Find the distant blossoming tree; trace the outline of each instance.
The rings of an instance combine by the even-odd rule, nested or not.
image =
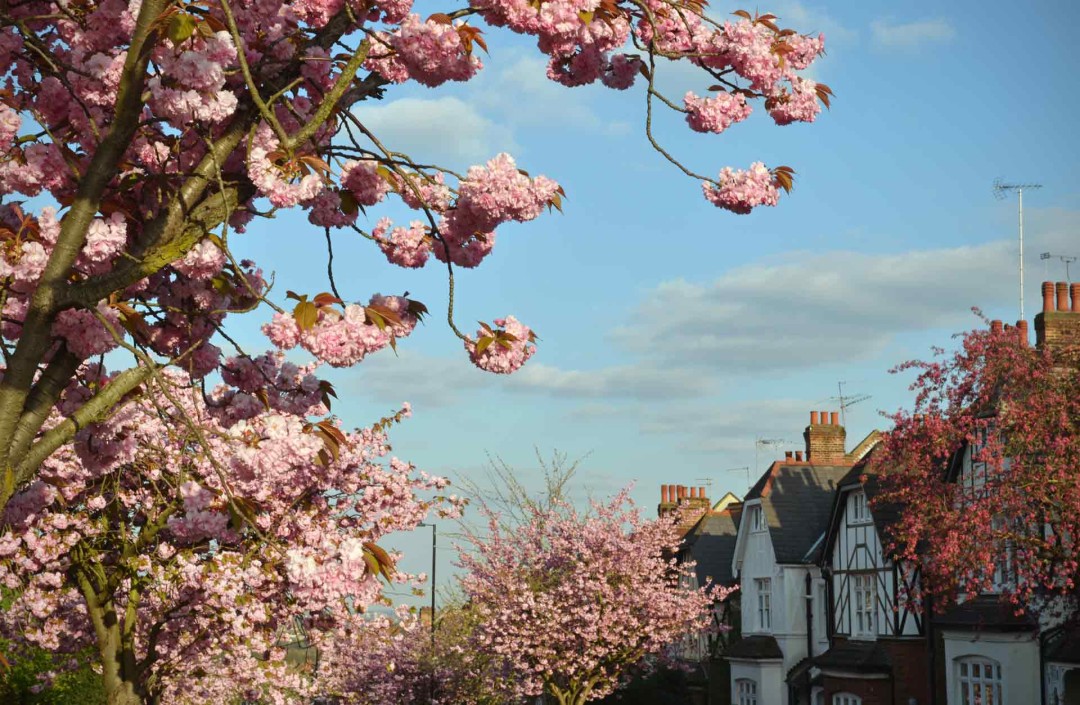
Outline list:
[[[282,209],[302,209],[314,227],[324,231],[332,265],[331,231],[346,230],[369,239],[391,264],[419,268],[435,259],[446,267],[451,288],[447,319],[475,365],[495,373],[513,372],[535,352],[535,333],[525,324],[507,315],[466,336],[453,322],[454,267],[475,267],[491,253],[500,224],[528,221],[562,204],[563,189],[549,177],[527,175],[506,153],[460,172],[397,152],[367,127],[364,104],[409,81],[429,87],[470,79],[481,70],[486,41],[480,22],[535,37],[552,80],[569,87],[598,82],[621,91],[641,79],[649,116],[647,138],[670,160],[652,132],[652,110],[660,104],[685,114],[690,129],[718,133],[745,119],[758,100],[777,124],[814,120],[830,89],[800,76],[823,51],[824,39],[780,28],[776,16],[738,13],[728,22],[707,17],[701,0],[479,0],[424,17],[413,11],[411,0],[275,0],[241,3],[228,0],[29,0],[0,7],[0,65],[5,66],[5,88],[0,94],[0,345],[0,509],[28,484],[48,457],[134,398],[159,368],[181,368],[193,386],[223,370],[223,345],[246,357],[223,329],[226,317],[266,305],[276,311],[263,330],[281,351],[300,347],[325,364],[348,367],[410,333],[425,307],[406,298],[377,296],[358,304],[359,292],[339,291],[330,269],[326,292],[288,293],[295,301],[286,311],[255,263],[235,259],[229,241]],[[778,190],[791,188],[792,169],[755,164],[748,170],[723,170],[717,178],[698,176],[708,200],[737,213],[777,202]],[[681,104],[656,88],[657,58],[693,64],[701,71],[706,98],[688,92]],[[384,216],[365,230],[359,216],[393,197],[417,212],[416,220],[396,225]],[[120,347],[134,354],[136,364],[126,369],[88,371],[91,362]],[[253,394],[277,394],[268,382]]]
[[[999,587],[1020,608],[1029,607],[1040,598],[1074,592],[1080,575],[1080,429],[1080,368],[1074,351],[1033,348],[1018,338],[1016,329],[996,327],[964,333],[959,350],[929,362],[908,362],[897,369],[919,371],[912,388],[916,393],[914,409],[893,414],[894,429],[885,433],[874,464],[883,479],[884,492],[875,500],[904,508],[890,538],[904,558],[921,564],[925,587],[933,592],[939,606]],[[964,463],[971,469],[960,482],[960,468]]]
[[[446,605],[437,616],[434,631],[414,614],[356,620],[334,640],[334,647],[321,658],[319,673],[320,692],[338,698],[346,705],[504,705],[510,701],[504,695],[509,691],[497,657],[477,649],[472,637],[479,621],[475,609],[468,605]]]
[[[731,590],[710,586],[692,590],[687,587],[694,565],[674,560],[680,541],[676,515],[645,521],[623,491],[608,503],[594,503],[586,514],[564,503],[545,508],[538,503],[524,508],[525,521],[508,527],[492,512],[485,531],[469,531],[467,546],[460,551],[460,564],[467,572],[462,581],[465,593],[480,617],[474,636],[479,649],[500,657],[511,689],[508,695],[523,697],[549,694],[561,705],[579,705],[611,693],[650,656],[661,656],[687,634],[709,628],[713,601],[723,599]]]

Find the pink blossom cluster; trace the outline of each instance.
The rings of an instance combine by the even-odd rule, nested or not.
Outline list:
[[[389,218],[382,218],[373,230],[372,235],[388,261],[399,266],[409,268],[420,268],[426,263],[432,247],[432,239],[428,232],[428,228],[420,221],[412,221],[407,229],[401,226],[390,228],[391,222]]]
[[[175,127],[180,128],[193,122],[220,123],[231,117],[238,106],[237,94],[226,86],[226,69],[234,65],[237,57],[236,49],[228,32],[220,31],[208,38],[194,37],[177,45],[159,45],[155,60],[161,71],[147,82],[151,97],[150,108]]]
[[[477,331],[477,340],[467,339],[465,345],[471,359],[476,366],[485,371],[501,374],[510,374],[520,368],[536,351],[536,347],[533,343],[535,336],[531,329],[512,316],[501,319],[495,319],[496,330],[482,329]]]
[[[821,108],[818,96],[816,92],[817,84],[806,79],[796,78],[791,81],[791,92],[785,91],[766,102],[767,110],[778,125],[785,125],[795,122],[814,122]]]
[[[778,201],[778,191],[773,176],[762,163],[756,162],[746,171],[724,167],[719,176],[720,187],[708,182],[703,183],[703,190],[706,198],[717,206],[738,214],[748,214],[755,207],[762,205],[775,205]]]
[[[369,354],[385,347],[395,338],[409,336],[418,320],[409,309],[409,301],[403,297],[391,296],[384,297],[376,293],[368,305],[387,309],[398,321],[380,325],[380,320],[362,305],[348,304],[341,310],[330,306],[320,307],[317,320],[309,329],[301,329],[294,316],[286,313],[276,313],[271,322],[263,326],[263,331],[274,345],[282,350],[288,350],[299,345],[321,361],[335,367],[346,367],[356,364]]]
[[[687,113],[687,122],[692,129],[699,132],[721,133],[733,124],[746,119],[752,111],[751,106],[747,104],[745,97],[741,94],[720,93],[713,97],[700,98],[692,92],[687,92],[684,98],[684,102]]]
[[[377,72],[389,80],[400,83],[411,79],[430,87],[436,87],[448,81],[468,81],[482,66],[481,61],[463,40],[460,31],[463,25],[429,19],[422,22],[419,15],[410,14],[393,33],[376,35],[376,46],[366,64],[369,69]]]

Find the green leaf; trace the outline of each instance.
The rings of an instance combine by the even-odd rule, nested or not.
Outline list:
[[[177,13],[170,21],[166,31],[167,37],[175,44],[179,44],[191,37],[196,28],[196,21],[190,14],[182,13]]]
[[[318,307],[313,303],[306,301],[302,301],[293,309],[293,316],[301,330],[308,330],[313,328],[318,318]]]

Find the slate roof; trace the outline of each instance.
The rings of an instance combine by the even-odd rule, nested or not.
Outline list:
[[[760,498],[778,564],[811,564],[817,562],[823,544],[820,540],[828,525],[835,492],[839,483],[852,469],[850,465],[832,466],[797,463],[775,462],[747,494],[746,502]]]
[[[730,646],[724,655],[729,658],[756,659],[783,659],[783,654],[775,638],[767,635],[753,635],[744,637]]]
[[[732,571],[732,564],[741,512],[741,504],[718,511],[710,511],[703,515],[686,536],[684,549],[690,558],[696,562],[695,570],[699,584],[703,585],[710,577],[715,584],[730,585],[738,582]]]
[[[891,662],[885,650],[877,641],[837,640],[831,648],[814,660],[815,665],[822,670],[833,669],[863,673],[891,673]]]
[[[973,599],[950,608],[943,614],[934,618],[934,623],[940,627],[968,629],[974,631],[1033,631],[1038,627],[1029,613],[1017,616],[1012,605],[996,595],[982,595]]]
[[[1080,627],[1075,624],[1071,624],[1056,630],[1047,638],[1047,648],[1045,661],[1065,663],[1080,664]]]

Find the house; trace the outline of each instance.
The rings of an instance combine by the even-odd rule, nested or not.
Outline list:
[[[773,463],[744,498],[731,570],[740,579],[742,637],[727,649],[726,660],[731,664],[731,702],[740,705],[795,705],[806,702],[807,694],[798,687],[810,658],[824,653],[828,647],[825,619],[821,616],[824,602],[823,580],[819,564],[835,491],[839,483],[876,442],[876,431],[850,452],[846,452],[846,433],[835,412],[810,412],[810,423],[804,431],[805,449]]]
[[[846,705],[927,705],[933,690],[933,650],[927,640],[923,612],[912,607],[920,599],[918,567],[895,560],[886,547],[888,526],[898,518],[898,507],[873,505],[879,487],[876,476],[869,469],[869,454],[839,481],[824,542],[822,566],[826,596],[829,649],[813,660],[805,685],[812,693],[811,703]]]
[[[709,584],[731,587],[739,583],[730,570],[741,509],[740,500],[730,492],[713,504],[708,498],[704,487],[690,488],[679,485],[662,485],[658,514],[662,516],[681,507],[683,514],[680,525],[682,542],[678,556],[680,562],[695,561],[694,572],[687,587],[694,589]],[[721,628],[689,636],[679,651],[679,658],[690,666],[689,686],[694,702],[712,705],[728,705],[728,667],[722,657],[726,647],[739,635],[739,591],[714,606],[712,626]]]

